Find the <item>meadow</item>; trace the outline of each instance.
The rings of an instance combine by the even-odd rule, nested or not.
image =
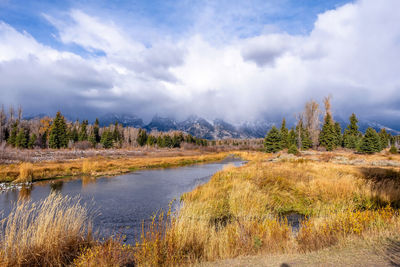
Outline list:
[[[90,209],[68,198],[52,195],[40,207],[21,202],[12,215],[4,220],[0,242],[0,254],[3,266],[45,266],[64,265],[87,266],[146,266],[219,265],[230,259],[230,265],[235,265],[235,260],[244,257],[275,257],[274,263],[283,263],[285,258],[306,257],[320,253],[348,255],[348,247],[365,247],[375,252],[374,257],[366,255],[364,260],[376,260],[389,264],[399,264],[400,218],[398,212],[400,205],[400,168],[396,166],[400,160],[400,156],[382,153],[373,155],[360,155],[344,151],[331,152],[311,152],[299,157],[291,156],[283,152],[276,154],[257,152],[233,152],[249,162],[241,167],[229,166],[214,175],[209,182],[181,196],[181,208],[176,212],[160,211],[153,216],[151,224],[144,226],[137,243],[131,246],[123,244],[122,237],[115,236],[105,240],[97,240],[90,227]],[[75,223],[66,224],[60,216]]]

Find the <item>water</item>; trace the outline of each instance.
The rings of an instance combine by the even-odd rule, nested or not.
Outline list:
[[[175,199],[179,200],[182,193],[190,191],[198,185],[207,182],[214,173],[220,170],[227,164],[238,166],[242,165],[243,161],[236,159],[229,159],[217,163],[197,165],[175,168],[139,171],[128,174],[112,177],[69,179],[33,183],[30,187],[19,190],[10,190],[0,194],[0,209],[5,217],[10,211],[13,205],[19,198],[30,199],[34,201],[39,201],[45,198],[53,191],[59,192],[63,195],[75,196],[79,195],[83,204],[87,204],[95,210],[97,215],[94,220],[94,229],[99,230],[100,236],[108,236],[112,234],[118,234],[126,236],[126,243],[134,243],[140,233],[142,222],[149,219],[156,211],[161,209],[166,210],[171,200]]]

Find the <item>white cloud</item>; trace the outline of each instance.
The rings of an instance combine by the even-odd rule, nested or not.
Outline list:
[[[84,58],[76,54],[61,52],[41,44],[27,33],[21,33],[4,23],[0,23],[0,86],[11,90],[1,89],[1,99],[10,99],[39,108],[29,100],[23,100],[24,91],[50,95],[56,101],[67,101],[75,106],[75,110],[125,111],[148,117],[156,113],[182,117],[193,113],[210,118],[220,117],[234,121],[256,119],[267,114],[274,115],[290,115],[299,110],[307,99],[312,98],[319,100],[325,95],[332,94],[337,113],[362,112],[364,116],[376,116],[388,114],[399,114],[400,102],[398,95],[400,88],[400,33],[399,0],[376,1],[372,0],[362,0],[319,15],[312,31],[306,35],[292,35],[285,33],[266,33],[252,37],[239,39],[234,36],[223,43],[211,43],[206,33],[201,32],[204,19],[195,24],[196,31],[179,39],[160,38],[149,47],[136,40],[130,31],[110,21],[104,21],[78,10],[72,10],[64,20],[44,15],[59,31],[58,39],[67,44],[74,43],[90,51],[104,51],[104,56]]]

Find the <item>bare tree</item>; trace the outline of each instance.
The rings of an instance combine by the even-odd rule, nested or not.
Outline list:
[[[324,100],[325,112],[326,110],[325,117],[328,113],[330,116],[332,121],[331,121],[333,124],[333,119],[331,111],[331,102],[330,104],[332,96],[330,95],[324,98]]]
[[[7,121],[7,117],[4,109],[4,105],[2,105],[0,112],[0,144],[3,141],[4,137],[4,129],[6,126]]]
[[[316,101],[312,100],[310,100],[310,101],[306,103],[305,108],[303,114],[304,125],[307,131],[309,132],[312,143],[312,145],[314,149],[318,146],[320,129],[320,124],[321,124],[320,120],[321,110],[319,109],[319,105]]]
[[[296,115],[297,123],[297,133],[296,131],[297,137],[297,141],[298,149],[301,150],[302,148],[302,140],[301,136],[303,125],[303,113],[300,113]]]
[[[18,108],[18,121],[21,122],[22,118],[22,116],[23,110],[21,105],[19,105]]]
[[[9,122],[11,125],[14,121],[14,113],[15,111],[13,105],[10,105],[9,110]]]

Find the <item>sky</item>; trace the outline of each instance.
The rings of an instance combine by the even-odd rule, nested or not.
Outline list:
[[[106,113],[119,113],[134,114],[148,120],[155,114],[182,119],[194,114],[210,120],[220,118],[233,123],[262,120],[275,120],[284,116],[290,119],[303,108],[306,101],[313,99],[321,103],[324,96],[332,95],[333,114],[347,119],[352,112],[363,118],[382,122],[389,126],[400,123],[400,0],[258,0],[240,1],[182,0],[136,1],[116,0],[44,1],[0,0],[0,103],[6,105],[22,105],[25,114],[54,113],[58,110],[75,117],[91,119]]]

